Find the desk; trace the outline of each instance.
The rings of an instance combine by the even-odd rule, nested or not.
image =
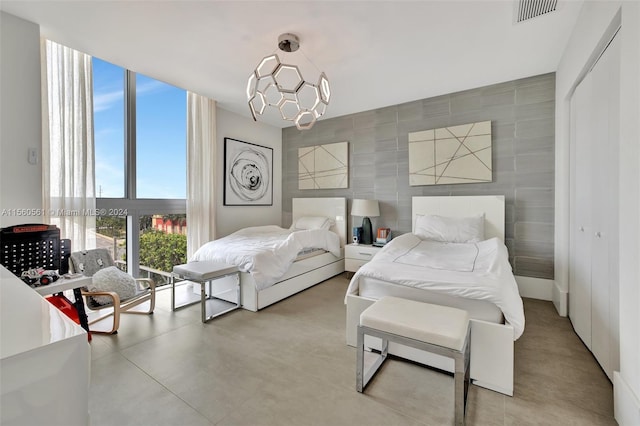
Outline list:
[[[33,288],[37,293],[43,296],[52,295],[68,290],[73,290],[75,299],[74,303],[80,319],[80,325],[89,333],[88,321],[84,305],[81,289],[91,283],[91,277],[81,276],[82,277],[68,279],[63,277],[52,283],[44,286],[34,287]]]
[[[0,424],[59,425],[89,425],[88,404],[91,350],[84,330],[3,266],[0,267]]]

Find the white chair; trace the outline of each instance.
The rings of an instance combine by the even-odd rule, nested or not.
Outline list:
[[[107,310],[107,314],[101,314],[89,321],[89,325],[91,333],[116,334],[119,327],[121,313],[151,315],[155,307],[155,283],[152,279],[144,278],[133,279],[137,288],[135,296],[123,299],[114,291],[91,291],[83,288],[82,293],[85,299],[85,304],[90,310],[97,311]],[[107,249],[92,249],[92,250],[73,252],[70,257],[70,267],[76,272],[93,277],[95,273],[105,268],[116,265]],[[106,330],[92,329],[91,325],[101,321],[113,315],[112,327]],[[149,310],[141,311],[131,309],[147,301],[150,302]],[[95,297],[106,296],[108,303],[98,303]]]

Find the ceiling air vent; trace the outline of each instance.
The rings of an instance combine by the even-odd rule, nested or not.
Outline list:
[[[521,22],[549,13],[555,11],[557,6],[558,0],[518,0],[516,8],[516,22]]]

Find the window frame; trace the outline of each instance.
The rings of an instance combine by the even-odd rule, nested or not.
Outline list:
[[[125,114],[124,166],[125,170],[124,183],[124,198],[96,198],[96,209],[104,209],[108,212],[126,212],[126,234],[127,244],[126,253],[127,271],[134,277],[140,277],[139,251],[140,247],[140,217],[145,215],[160,214],[186,214],[186,199],[161,199],[137,198],[137,171],[136,166],[137,162],[136,153],[137,142],[136,133],[136,72],[123,68],[125,72],[124,86],[125,100],[124,110]]]

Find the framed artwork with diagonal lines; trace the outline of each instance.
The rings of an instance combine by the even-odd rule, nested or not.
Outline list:
[[[298,148],[298,163],[299,189],[323,189],[348,188],[348,142],[335,143]]]
[[[409,182],[411,186],[453,184],[492,182],[492,146],[491,121],[473,123],[409,133],[408,137],[409,169]]]

